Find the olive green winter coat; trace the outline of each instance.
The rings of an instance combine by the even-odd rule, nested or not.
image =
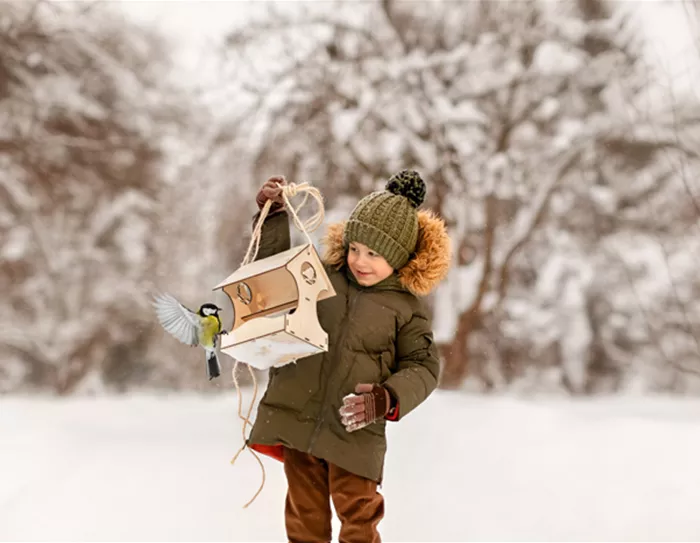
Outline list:
[[[252,448],[269,453],[273,446],[282,445],[312,454],[355,474],[381,482],[386,448],[385,419],[348,434],[340,420],[339,410],[344,396],[353,392],[358,383],[382,383],[398,401],[398,419],[405,417],[431,394],[436,387],[439,373],[439,361],[428,314],[419,296],[427,294],[447,273],[450,258],[449,239],[442,221],[428,212],[419,211],[419,240],[416,252],[407,265],[386,280],[372,287],[359,286],[345,264],[345,248],[343,244],[343,223],[330,226],[325,241],[324,264],[337,295],[318,303],[319,322],[329,336],[329,351],[271,370],[267,389],[260,402],[255,422],[248,443]],[[282,212],[268,217],[263,226],[258,260],[290,248],[289,216]]]

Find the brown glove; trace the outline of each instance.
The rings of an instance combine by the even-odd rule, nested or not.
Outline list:
[[[341,421],[348,432],[353,432],[385,417],[389,411],[392,403],[392,399],[388,390],[380,385],[372,384],[358,384],[355,390],[355,394],[350,394],[343,399],[343,404],[339,411],[341,417]]]
[[[286,179],[282,176],[272,176],[261,187],[256,197],[256,202],[259,209],[263,208],[267,200],[271,200],[272,204],[269,213],[273,213],[281,210],[284,206],[284,200],[282,194],[282,189],[277,185],[286,185]]]

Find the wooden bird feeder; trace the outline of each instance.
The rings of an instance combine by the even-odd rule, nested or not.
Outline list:
[[[221,336],[221,351],[240,361],[262,370],[294,362],[298,359],[328,350],[328,336],[319,323],[317,313],[317,302],[336,295],[318,254],[312,244],[306,244],[242,266],[213,289],[223,289],[234,305],[234,320],[232,328],[227,335]]]

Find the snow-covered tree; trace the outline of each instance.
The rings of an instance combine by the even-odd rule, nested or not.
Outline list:
[[[69,393],[91,372],[118,382],[144,364],[150,317],[146,288],[155,271],[159,240],[156,227],[163,184],[162,157],[176,109],[168,100],[163,81],[167,78],[166,48],[159,38],[119,18],[118,13],[95,4],[61,6],[57,3],[0,1],[0,224],[0,283],[4,299],[0,309],[0,349],[3,353],[0,368],[3,388],[14,388],[19,382]]]
[[[668,119],[649,117],[641,108],[650,76],[637,52],[634,33],[626,18],[604,1],[582,0],[576,3],[516,2],[382,2],[310,4],[302,13],[278,12],[229,36],[227,50],[238,91],[249,95],[251,107],[235,124],[239,145],[246,144],[253,154],[251,176],[261,180],[271,169],[322,186],[331,207],[343,204],[341,195],[356,197],[379,186],[396,169],[416,167],[430,182],[429,205],[441,213],[451,229],[456,258],[450,279],[434,298],[435,320],[444,360],[443,386],[458,386],[469,373],[492,385],[514,379],[551,356],[568,388],[584,392],[597,335],[589,319],[589,287],[598,270],[588,252],[614,231],[633,228],[636,203],[648,201],[671,172],[663,169],[662,153],[670,150],[685,158],[690,151]]]

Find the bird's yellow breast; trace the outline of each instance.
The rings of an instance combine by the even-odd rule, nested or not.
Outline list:
[[[202,343],[207,346],[211,345],[213,341],[214,336],[221,331],[221,322],[216,316],[210,315],[201,318],[202,334]]]

